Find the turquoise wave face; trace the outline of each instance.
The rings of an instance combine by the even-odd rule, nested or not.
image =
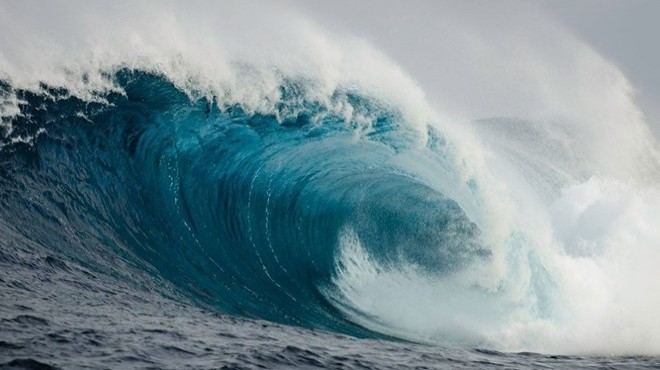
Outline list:
[[[12,129],[5,127],[0,155],[0,191],[3,212],[12,215],[13,227],[41,247],[56,252],[94,269],[115,275],[140,286],[140,276],[116,269],[118,258],[150,276],[160,276],[199,305],[225,313],[365,336],[378,335],[350,320],[351,302],[342,302],[338,276],[347,263],[342,260],[342,236],[348,228],[358,237],[365,252],[380,266],[411,265],[429,275],[443,277],[457,272],[476,260],[489,259],[489,250],[480,243],[480,231],[457,203],[418,176],[423,172],[441,173],[447,167],[443,137],[429,130],[427,144],[416,145],[415,134],[403,121],[401,114],[374,99],[348,92],[336,92],[371,121],[367,130],[302,98],[305,83],[291,80],[281,86],[282,102],[269,114],[247,112],[239,106],[219,108],[215,101],[191,98],[161,77],[137,71],[121,71],[114,76],[123,93],[108,93],[102,102],[85,102],[70,96],[66,90],[43,87],[41,93],[17,91],[23,103],[20,116],[12,118]],[[7,94],[12,87],[4,83],[2,90]]]

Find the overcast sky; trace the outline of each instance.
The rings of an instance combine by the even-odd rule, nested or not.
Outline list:
[[[549,11],[602,54],[616,64],[626,75],[638,90],[637,102],[647,115],[657,133],[660,132],[660,0],[582,0],[580,1],[547,1],[545,5]]]
[[[648,118],[656,133],[660,132],[660,6],[660,0],[544,0],[537,2],[509,1],[505,2],[467,1],[352,1],[338,0],[330,2],[310,0],[300,1],[292,0],[299,7],[312,14],[319,23],[336,31],[344,30],[348,34],[356,34],[367,38],[402,65],[404,69],[420,82],[429,95],[434,96],[434,85],[451,84],[446,77],[442,77],[438,67],[440,58],[452,58],[446,52],[452,50],[445,45],[453,40],[442,35],[451,31],[445,25],[454,23],[456,18],[464,18],[469,23],[480,23],[491,24],[484,27],[485,32],[497,32],[498,28],[510,30],[512,36],[537,27],[536,21],[544,19],[557,24],[590,46],[606,59],[616,65],[629,79],[637,92],[635,100]],[[439,63],[449,74],[457,71],[456,67]],[[476,96],[484,100],[484,111],[488,112],[489,101],[481,96]],[[433,53],[430,49],[444,50],[445,54]],[[485,88],[487,93],[494,94],[497,90]],[[491,104],[501,104],[497,99]]]
[[[660,0],[540,0],[536,1],[416,0],[283,0],[279,2],[237,2],[232,6],[218,6],[229,3],[169,3],[184,29],[190,25],[185,22],[240,23],[235,39],[253,38],[276,49],[286,44],[268,45],[269,28],[264,24],[286,25],[288,13],[301,12],[332,34],[363,38],[394,61],[420,85],[435,108],[461,118],[474,119],[501,116],[537,119],[550,117],[554,111],[559,116],[583,110],[596,120],[622,111],[612,101],[621,89],[621,83],[604,81],[611,76],[603,61],[593,57],[592,49],[622,71],[636,90],[635,101],[657,134],[660,130]],[[45,46],[49,46],[51,37],[66,46],[76,41],[68,34],[76,29],[52,14],[58,12],[39,2],[5,1],[0,4],[0,19],[3,8],[7,8],[5,24],[12,21],[21,26],[21,15],[37,24],[27,33],[44,36]],[[111,26],[109,34],[124,34],[136,26],[128,23],[121,33],[119,25],[135,6],[132,2],[112,7],[107,3],[65,2],[70,8],[108,8],[103,17]],[[16,43],[19,56],[24,52],[23,44],[15,41],[17,35],[0,31],[0,49]],[[163,40],[176,42],[177,38],[159,37],[157,41]],[[240,7],[249,17],[234,14]],[[163,2],[145,3],[159,9]],[[611,110],[598,111],[609,103]],[[623,123],[626,119],[623,113],[617,120]],[[228,32],[217,31],[217,39]],[[324,45],[311,45],[310,50]]]

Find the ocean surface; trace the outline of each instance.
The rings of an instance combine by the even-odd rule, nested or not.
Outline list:
[[[563,33],[544,35],[558,43],[546,55],[567,55],[558,61],[524,48],[533,60],[516,59],[524,98],[514,99],[515,89],[506,90],[519,114],[461,115],[426,96],[424,89],[397,64],[363,39],[335,35],[276,5],[263,17],[244,4],[214,4],[203,14],[181,3],[99,4],[80,2],[34,7],[35,3],[9,2],[0,6],[0,369],[138,368],[161,369],[253,369],[636,368],[660,368],[660,228],[660,156],[656,140],[634,102],[630,84],[615,67]],[[456,102],[473,97],[456,90]],[[484,86],[499,78],[494,68]],[[459,63],[471,62],[457,53]]]

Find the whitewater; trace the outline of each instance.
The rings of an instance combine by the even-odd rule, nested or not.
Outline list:
[[[635,103],[636,90],[617,67],[533,5],[502,6],[484,19],[475,5],[455,4],[436,16],[432,62],[404,49],[400,54],[332,20],[332,16],[303,2],[117,2],[113,3],[8,1],[0,5],[0,368],[394,368],[584,368],[596,366],[658,368],[660,352],[660,152],[647,118]],[[422,14],[430,3],[411,4]]]

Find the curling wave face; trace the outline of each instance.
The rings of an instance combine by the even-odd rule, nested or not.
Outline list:
[[[195,300],[223,312],[362,335],[369,332],[339,315],[335,300],[341,301],[340,269],[347,266],[338,257],[349,252],[342,246],[345,229],[349,229],[382,264],[410,263],[440,278],[467,267],[474,259],[488,258],[489,251],[480,242],[479,230],[455,201],[451,200],[396,161],[400,153],[414,150],[423,155],[439,155],[429,149],[414,147],[416,133],[401,123],[402,115],[371,98],[339,91],[333,99],[343,99],[364,117],[370,117],[372,124],[365,132],[357,133],[355,123],[329,113],[312,102],[300,101],[302,84],[292,81],[280,87],[284,96],[280,110],[268,115],[247,113],[238,105],[221,111],[211,100],[192,100],[169,82],[153,74],[123,70],[114,77],[125,94],[108,94],[104,103],[90,103],[68,96],[67,91],[44,87],[42,93],[18,92],[23,108],[3,141],[3,194],[20,189],[45,189],[36,199],[31,191],[6,203],[3,210],[21,222],[16,227],[24,233],[37,230],[31,237],[95,268],[112,271],[112,259],[122,256],[134,264],[154,269]],[[297,112],[278,121],[285,109]],[[34,137],[33,141],[19,144],[16,138]],[[442,146],[441,137],[435,137],[436,145]]]

